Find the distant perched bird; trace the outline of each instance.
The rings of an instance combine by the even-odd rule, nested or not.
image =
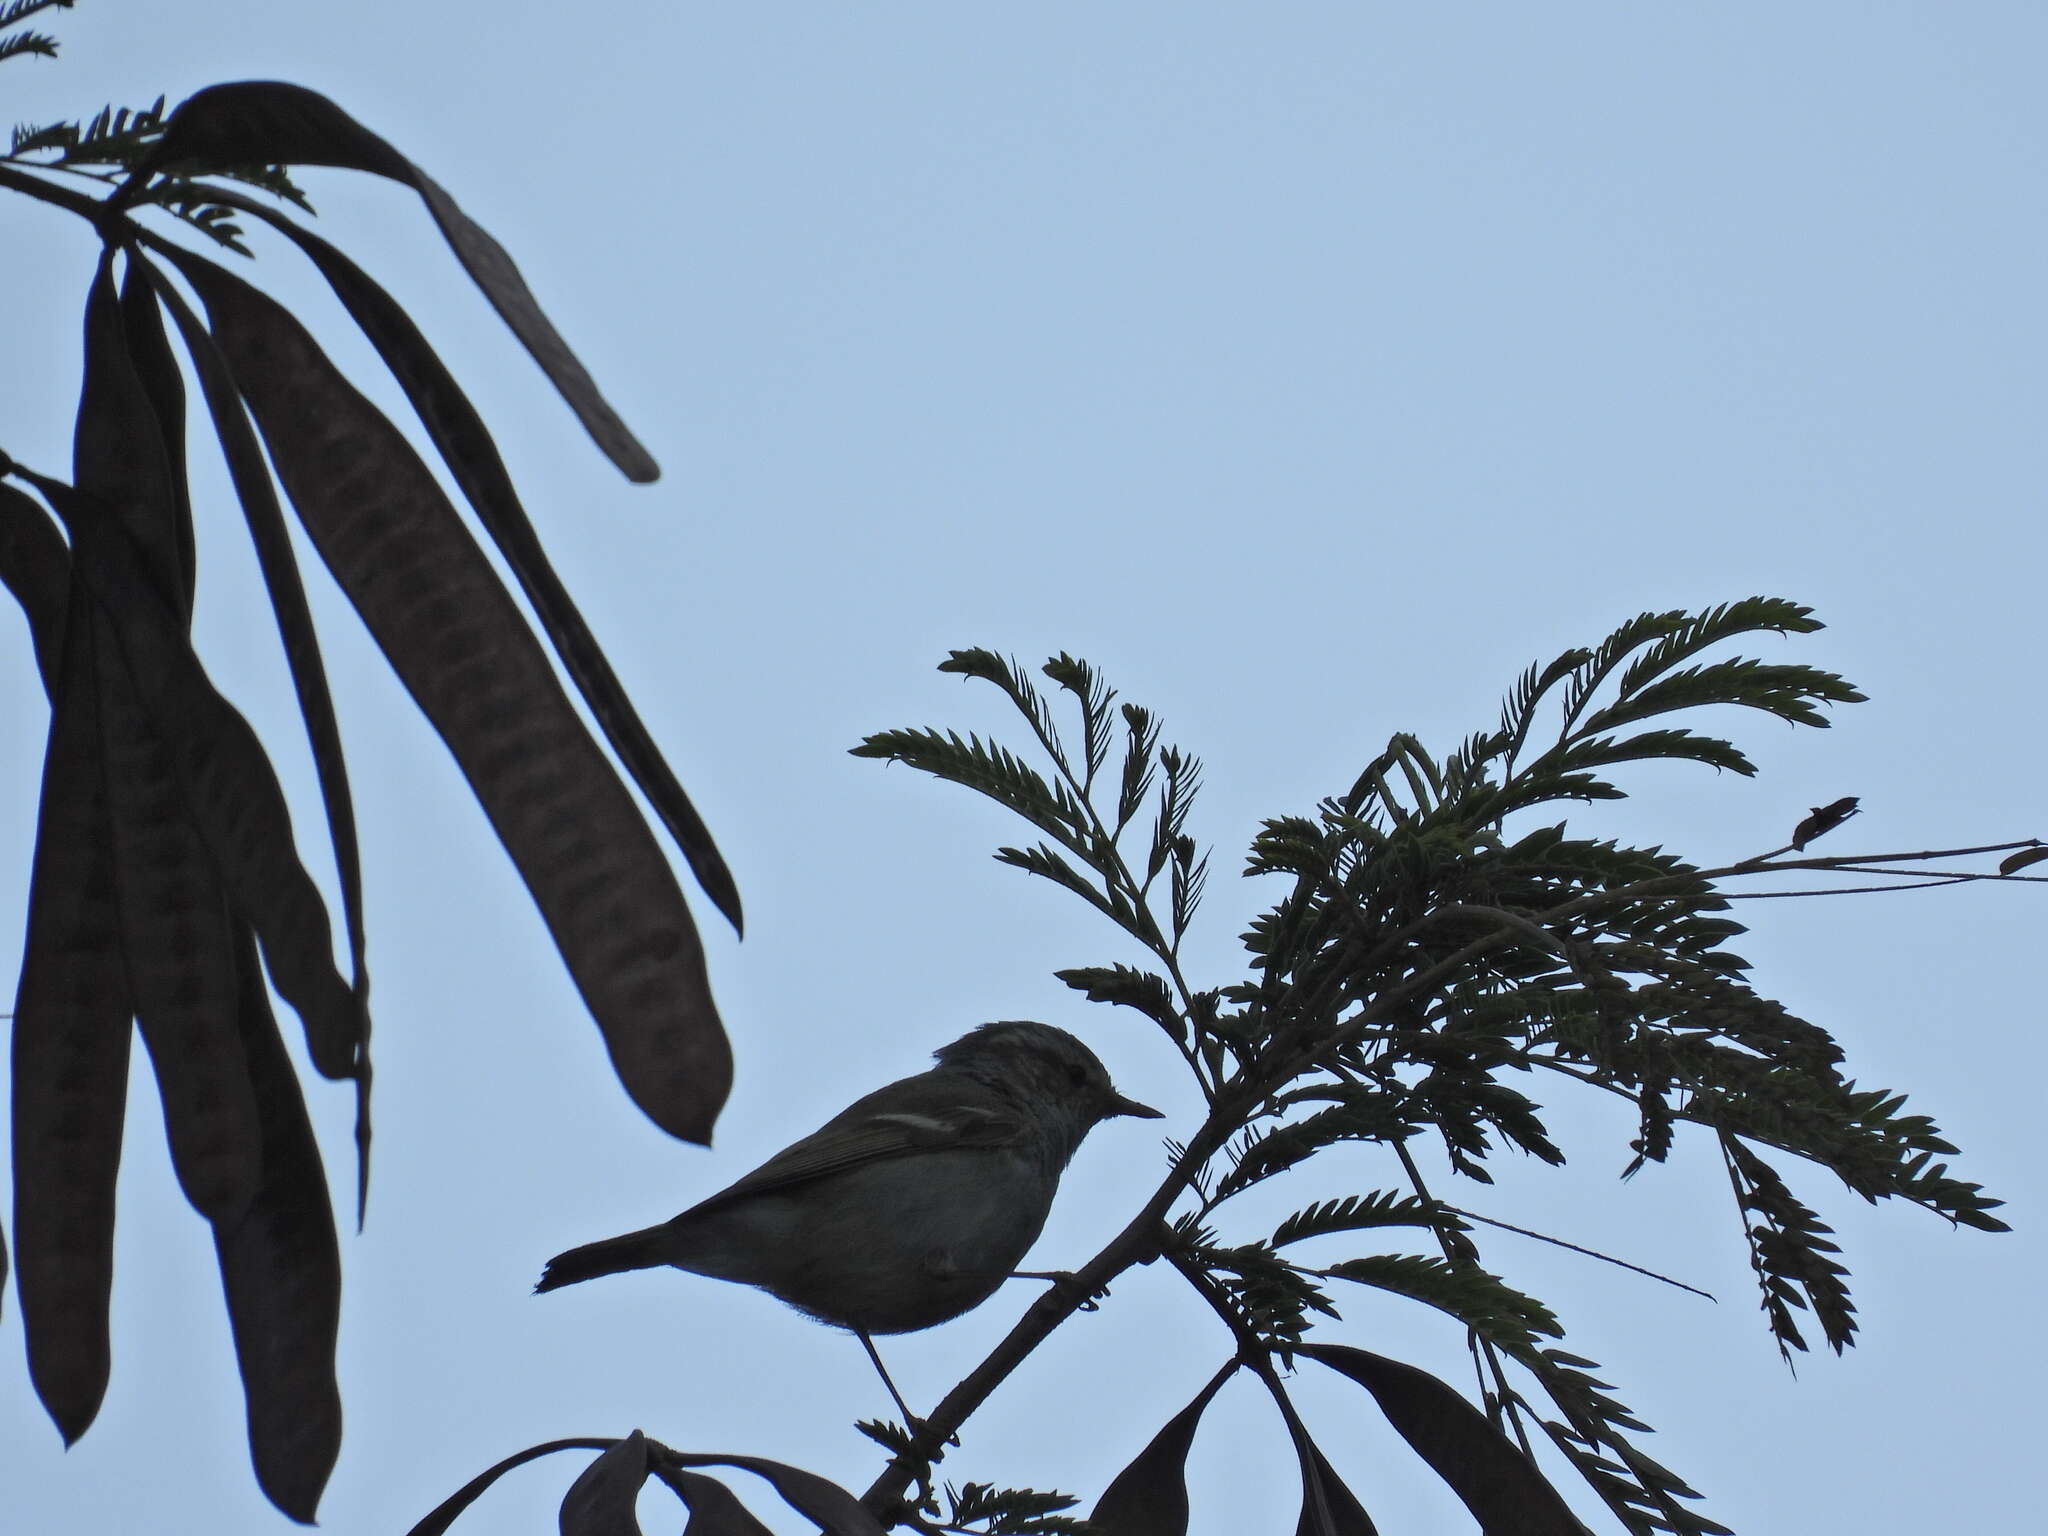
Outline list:
[[[1823,807],[1811,807],[1811,814],[1802,820],[1795,829],[1790,847],[1795,851],[1803,851],[1808,843],[1835,829],[1859,812],[1860,797],[1850,796],[1841,798]]]
[[[607,1274],[664,1265],[761,1288],[821,1321],[856,1332],[881,1367],[868,1336],[920,1330],[954,1318],[984,1301],[1011,1275],[1042,1229],[1064,1168],[1092,1126],[1114,1116],[1158,1117],[1160,1112],[1119,1095],[1095,1054],[1071,1034],[1038,1022],[1012,1021],[983,1025],[935,1053],[935,1068],[876,1090],[727,1188],[660,1225],[572,1249],[550,1260],[535,1291],[545,1292]]]

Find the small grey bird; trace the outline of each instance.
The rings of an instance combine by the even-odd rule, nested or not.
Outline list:
[[[935,1053],[936,1067],[872,1092],[732,1185],[661,1225],[572,1249],[550,1260],[535,1290],[541,1293],[610,1273],[664,1265],[760,1288],[822,1321],[855,1332],[874,1355],[869,1335],[921,1331],[981,1304],[1011,1275],[1042,1229],[1063,1170],[1091,1127],[1112,1116],[1159,1117],[1160,1112],[1119,1095],[1096,1056],[1072,1034],[1038,1022],[1010,1021],[983,1025]]]

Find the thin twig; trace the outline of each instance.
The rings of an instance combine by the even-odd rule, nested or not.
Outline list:
[[[1444,1206],[1445,1210],[1462,1218],[1509,1231],[1612,1264],[1717,1303],[1717,1298],[1711,1293],[1644,1267],[1568,1241],[1456,1207]]]

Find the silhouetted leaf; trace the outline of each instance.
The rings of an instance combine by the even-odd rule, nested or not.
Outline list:
[[[2048,860],[2048,846],[2038,846],[2011,854],[1999,864],[1999,873],[2005,875],[2015,874],[2021,870]]]
[[[1462,1499],[1487,1536],[1587,1536],[1586,1529],[1525,1454],[1457,1391],[1438,1379],[1414,1367],[1349,1346],[1304,1343],[1299,1351],[1346,1375],[1370,1391],[1392,1425]]]
[[[252,199],[230,194],[223,201],[267,222],[291,239],[317,267],[397,379],[477,516],[520,583],[554,649],[626,769],[664,821],[706,893],[737,930],[742,927],[741,904],[736,885],[707,828],[644,725],[593,634],[548,559],[482,419],[406,312],[348,257],[283,214]]]
[[[260,1185],[240,1220],[215,1225],[216,1251],[243,1384],[252,1457],[260,1485],[275,1504],[293,1518],[309,1524],[339,1450],[342,1419],[334,1362],[340,1304],[340,1268],[336,1235],[321,1158],[294,1070],[275,1023],[251,933],[242,929],[237,964],[241,988],[237,1023],[259,1109],[262,1153]]]
[[[76,1441],[97,1414],[109,1373],[108,1315],[117,1179],[126,1101],[132,1013],[123,958],[94,690],[93,622],[86,597],[74,586],[46,753],[31,878],[26,942],[12,1025],[12,1116],[16,1276],[32,1381],[67,1444]]]
[[[560,1536],[642,1536],[634,1508],[648,1469],[648,1443],[638,1429],[603,1452],[579,1475],[566,1494],[559,1510]]]
[[[1138,1455],[1116,1477],[1099,1498],[1088,1522],[1107,1536],[1185,1536],[1190,1518],[1184,1466],[1201,1417],[1218,1390],[1239,1368],[1234,1359],[1217,1372],[1190,1403],[1170,1419]]]
[[[508,254],[489,234],[463,214],[450,195],[386,141],[363,126],[322,95],[289,83],[256,81],[215,85],[193,95],[172,114],[156,151],[144,163],[145,169],[202,175],[206,163],[315,164],[365,170],[406,183],[419,192],[458,259],[582,421],[589,434],[631,481],[652,482],[660,469],[601,396],[590,377],[540,309]]]
[[[393,426],[336,372],[303,328],[277,303],[209,263],[188,259],[179,266],[205,299],[221,349],[264,434],[281,479],[320,551],[415,699],[448,743],[532,894],[599,1027],[628,1093],[664,1130],[705,1142],[730,1084],[731,1056],[711,998],[700,942],[675,877],[622,782],[584,728],[516,607],[424,464]]]

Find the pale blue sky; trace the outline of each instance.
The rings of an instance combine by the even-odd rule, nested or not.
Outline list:
[[[1443,746],[1489,719],[1512,673],[1637,611],[1770,593],[1814,604],[1829,630],[1768,651],[1841,671],[1872,695],[1825,734],[1733,721],[1763,778],[1662,771],[1588,822],[1712,860],[1770,848],[1807,807],[1853,792],[1867,807],[1841,849],[1981,843],[2042,832],[2039,615],[2048,353],[2044,12],[2030,4],[821,6],[85,3],[55,19],[66,57],[0,70],[6,118],[38,121],[236,78],[287,78],[324,91],[417,159],[497,235],[667,473],[649,489],[616,478],[455,267],[411,194],[341,172],[307,174],[323,229],[404,298],[485,411],[558,562],[737,869],[751,921],[744,946],[706,927],[740,1066],[715,1153],[670,1143],[628,1106],[529,906],[440,748],[330,590],[319,595],[363,820],[378,1036],[380,1135],[368,1232],[345,1240],[345,1447],[322,1524],[347,1536],[395,1533],[486,1463],[537,1439],[642,1428],[676,1446],[780,1456],[864,1487],[879,1455],[847,1425],[885,1409],[857,1346],[748,1291],[663,1271],[532,1299],[539,1262],[566,1245],[668,1216],[981,1019],[1035,1015],[1082,1031],[1130,1093],[1189,1119],[1193,1098],[1159,1040],[1052,981],[1054,967],[1129,958],[1072,900],[987,860],[1013,829],[962,794],[843,754],[865,732],[897,724],[1002,725],[988,700],[929,670],[954,645],[1088,655],[1210,765],[1194,828],[1218,847],[1193,973],[1231,980],[1239,923],[1268,893],[1232,876],[1255,824],[1341,786],[1396,728]],[[1747,1536],[2031,1529],[2039,1370],[2038,896],[2029,888],[1754,905],[1747,953],[1764,988],[1840,1034],[1860,1078],[1913,1091],[2020,1228],[1995,1240],[1804,1180],[1855,1272],[1866,1343],[1787,1374],[1764,1332],[1721,1174],[1703,1154],[1619,1186],[1626,1132],[1599,1106],[1556,1103],[1573,1170],[1515,1170],[1465,1200],[1712,1289],[1717,1306],[1503,1234],[1489,1259],[1553,1304],[1718,1518]],[[0,1321],[0,1426],[10,1529],[254,1533],[285,1528],[253,1487],[207,1235],[175,1194],[148,1089],[131,1126],[117,1280],[116,1374],[99,1424],[67,1455],[27,1387],[12,1296]],[[1095,1492],[1211,1370],[1224,1341],[1151,1269],[1063,1331],[972,1424],[947,1474]],[[90,247],[75,222],[8,199],[0,444],[33,464],[65,461]],[[200,640],[225,687],[284,744],[295,740],[230,501],[204,465]],[[1471,1523],[1351,1390],[1304,1375],[1300,1394],[1332,1457],[1390,1536],[1451,1536]],[[1233,1388],[1198,1446],[1198,1532],[1286,1528],[1296,1477],[1268,1406]],[[1084,1148],[1035,1260],[1078,1263],[1156,1180],[1158,1127],[1116,1122]],[[0,617],[0,908],[18,914],[44,715],[20,626]],[[933,1401],[1017,1315],[1024,1288],[888,1352],[913,1403]],[[1414,1307],[1361,1307],[1340,1336],[1465,1378],[1456,1331]],[[469,1529],[547,1532],[574,1464],[523,1472]],[[347,366],[390,397],[314,278],[266,244],[260,275],[307,305]],[[315,1102],[333,1166],[345,1167],[348,1098],[330,1085]],[[1306,1200],[1377,1182],[1363,1154],[1300,1190]],[[313,806],[296,746],[282,746],[304,828]],[[19,918],[0,921],[0,975],[17,967]]]

